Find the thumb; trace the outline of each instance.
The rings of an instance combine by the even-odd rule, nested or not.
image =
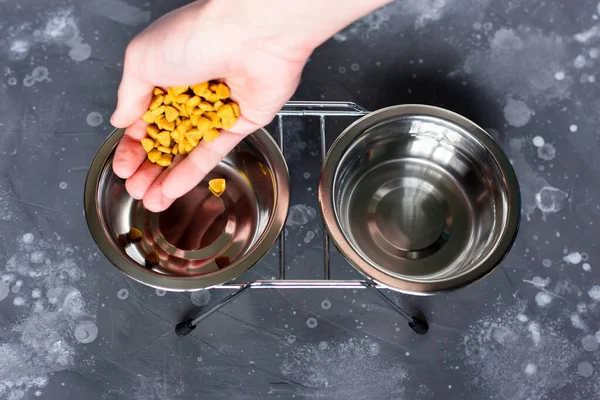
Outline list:
[[[111,124],[118,128],[124,128],[129,126],[141,118],[149,106],[152,96],[154,86],[139,79],[136,75],[131,72],[131,68],[127,64],[127,57],[126,59],[123,75],[118,91],[118,100],[116,109],[111,118]]]

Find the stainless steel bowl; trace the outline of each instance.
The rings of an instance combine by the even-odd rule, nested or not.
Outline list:
[[[123,129],[113,132],[96,154],[89,171],[85,187],[85,211],[89,228],[100,249],[111,262],[131,278],[152,287],[173,291],[193,291],[223,283],[239,276],[253,266],[271,247],[283,228],[289,205],[289,176],[285,161],[277,145],[266,130],[262,129],[244,139],[193,191],[176,201],[166,212],[152,213],[144,208],[141,201],[133,200],[125,190],[124,181],[116,176],[111,168],[115,147],[123,134]],[[208,179],[226,178],[227,188],[221,197],[212,196],[207,187]],[[143,239],[133,243],[125,237],[132,227],[142,231]],[[148,255],[159,255],[158,264],[149,259]]]
[[[508,252],[517,234],[520,217],[520,193],[517,178],[509,161],[500,148],[486,132],[467,119],[447,110],[423,105],[402,105],[379,110],[360,119],[346,129],[331,147],[324,166],[319,187],[319,202],[326,226],[331,237],[342,254],[363,274],[392,289],[410,294],[432,294],[465,286],[485,276],[493,270]]]

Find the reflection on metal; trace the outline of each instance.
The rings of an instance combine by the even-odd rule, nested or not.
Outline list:
[[[184,336],[192,332],[199,323],[241,294],[249,289],[366,289],[374,292],[394,309],[404,319],[408,322],[408,326],[415,332],[421,335],[428,332],[428,323],[420,317],[411,315],[401,308],[391,299],[380,291],[386,288],[368,279],[364,280],[331,280],[329,244],[329,237],[325,232],[323,242],[323,280],[285,280],[285,236],[283,232],[280,236],[279,255],[279,280],[261,280],[244,283],[227,283],[211,287],[215,289],[234,291],[194,319],[188,319],[178,324],[175,330],[178,336]],[[277,135],[280,148],[283,154],[283,146],[284,128],[283,121],[284,117],[319,117],[322,163],[326,160],[327,149],[326,134],[326,117],[361,117],[369,112],[365,109],[353,103],[347,102],[289,102],[277,116]]]

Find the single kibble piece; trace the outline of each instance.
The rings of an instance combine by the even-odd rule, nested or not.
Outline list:
[[[141,231],[135,228],[131,228],[127,234],[127,238],[130,243],[135,243],[141,241],[143,237],[143,235]]]
[[[208,183],[208,187],[211,193],[216,196],[219,197],[223,194],[226,188],[226,183],[225,179],[221,178],[217,178],[210,180]]]
[[[218,268],[221,269],[222,269],[230,265],[231,264],[230,259],[231,258],[227,255],[220,255],[222,256],[218,256],[215,258],[215,262]]]
[[[174,155],[186,156],[203,141],[208,142],[214,141],[219,135],[219,129],[229,130],[236,124],[240,115],[240,110],[238,104],[230,100],[231,93],[229,87],[225,83],[212,81],[190,86],[181,86],[165,88],[154,88],[152,100],[147,111],[142,118],[148,125],[146,129],[147,136],[140,141],[151,162],[165,167],[172,164]]]
[[[145,256],[145,261],[147,266],[150,267],[156,266],[158,265],[160,261],[160,257],[158,253],[154,248],[153,250]]]

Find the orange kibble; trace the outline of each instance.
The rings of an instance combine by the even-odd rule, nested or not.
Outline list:
[[[186,104],[191,97],[189,94],[185,93],[181,94],[179,94],[175,99],[176,102],[181,104],[184,105]]]
[[[153,139],[157,139],[156,138],[160,130],[159,129],[156,125],[149,125],[146,127],[146,131],[148,135],[149,136]]]
[[[202,96],[207,89],[209,85],[209,82],[205,82],[192,86],[192,90],[196,96]]]
[[[237,118],[224,118],[221,120],[222,128],[223,129],[228,130],[232,128],[237,122]]]
[[[180,130],[178,129],[176,129],[171,132],[171,137],[175,143],[179,143],[180,137]]]
[[[220,118],[232,118],[235,116],[234,113],[233,106],[232,108],[231,104],[226,104],[218,110],[216,115]]]
[[[173,103],[173,97],[169,94],[165,94],[164,97],[163,104],[166,105],[172,105]]]
[[[204,133],[203,138],[206,142],[211,142],[216,139],[219,135],[219,131],[215,129],[209,129],[208,131]]]
[[[219,99],[226,99],[230,97],[230,90],[228,86],[222,83],[219,83],[214,91]]]
[[[173,155],[177,155],[178,154],[179,146],[178,144],[177,144],[172,147],[171,151]]]
[[[184,155],[188,153],[185,150],[185,145],[186,139],[182,137],[178,145],[179,153],[179,154]]]
[[[157,96],[158,95],[164,95],[165,92],[160,88],[156,87],[155,87],[153,91],[153,95]]]
[[[146,123],[151,124],[155,122],[155,120],[154,116],[150,110],[149,109],[142,117],[142,118]]]
[[[167,118],[163,118],[161,122],[162,122],[162,129],[170,131],[174,130],[175,126],[174,122],[170,122],[165,119]]]
[[[203,133],[197,130],[191,130],[187,132],[186,132],[185,136],[189,142],[196,146],[202,137]]]
[[[204,111],[214,111],[214,108],[212,104],[204,101],[203,101],[198,104],[198,108]]]
[[[171,135],[169,131],[163,131],[158,134],[157,139],[162,146],[164,146],[168,147],[170,144],[171,139]]]
[[[218,197],[220,197],[224,192],[226,188],[226,183],[225,179],[221,178],[215,178],[217,179],[213,179],[208,182],[208,187],[212,194]]]
[[[154,117],[157,117],[164,113],[165,109],[165,105],[161,106],[152,110],[151,112]]]
[[[157,164],[164,167],[169,166],[172,162],[172,155],[170,154],[162,154],[158,160],[156,161],[156,165]]]
[[[191,129],[193,125],[192,121],[189,119],[187,119],[183,121],[182,122],[179,126],[179,129],[182,133]]]
[[[159,158],[160,158],[162,154],[159,150],[154,149],[149,152],[148,153],[148,158],[152,163],[156,163]]]
[[[173,122],[179,117],[179,113],[177,109],[172,106],[166,106],[165,109],[165,116],[168,122]]]
[[[198,122],[200,118],[200,116],[198,115],[193,115],[190,117],[190,121],[193,126],[197,126]]]
[[[239,117],[240,115],[240,109],[238,104],[234,102],[233,102],[231,103],[230,103],[234,112],[235,117]]]
[[[188,140],[184,140],[185,152],[189,154],[194,148],[194,147]]]
[[[156,109],[163,104],[164,96],[162,95],[156,95],[158,96],[154,96],[149,106],[150,111],[151,110],[155,110]]]
[[[157,148],[160,152],[170,154],[171,152],[171,148],[166,146],[158,146]]]
[[[210,129],[212,125],[212,121],[209,119],[203,117],[199,117],[196,124],[197,129],[201,132],[205,132]]]
[[[196,115],[200,116],[203,115],[204,112],[205,111],[199,108],[195,108],[197,109],[194,109],[190,115],[191,116]]]
[[[220,100],[216,102],[215,102],[213,106],[217,112],[224,104],[221,100]]]
[[[181,124],[182,120],[181,116],[180,118],[179,116],[177,119],[176,117],[175,124],[177,126],[179,126]]]
[[[149,138],[142,138],[140,141],[144,150],[148,153],[153,150],[154,146],[154,140],[153,140]]]
[[[204,98],[209,102],[214,104],[216,102],[220,99],[219,98],[216,93],[211,92],[206,94],[205,94]]]
[[[169,88],[172,89],[173,93],[176,97],[183,93],[185,93],[189,88],[189,86],[176,86],[176,87]]]
[[[192,109],[198,106],[198,105],[201,101],[200,97],[196,96],[192,96],[186,103],[186,105],[189,109],[191,107]]]

